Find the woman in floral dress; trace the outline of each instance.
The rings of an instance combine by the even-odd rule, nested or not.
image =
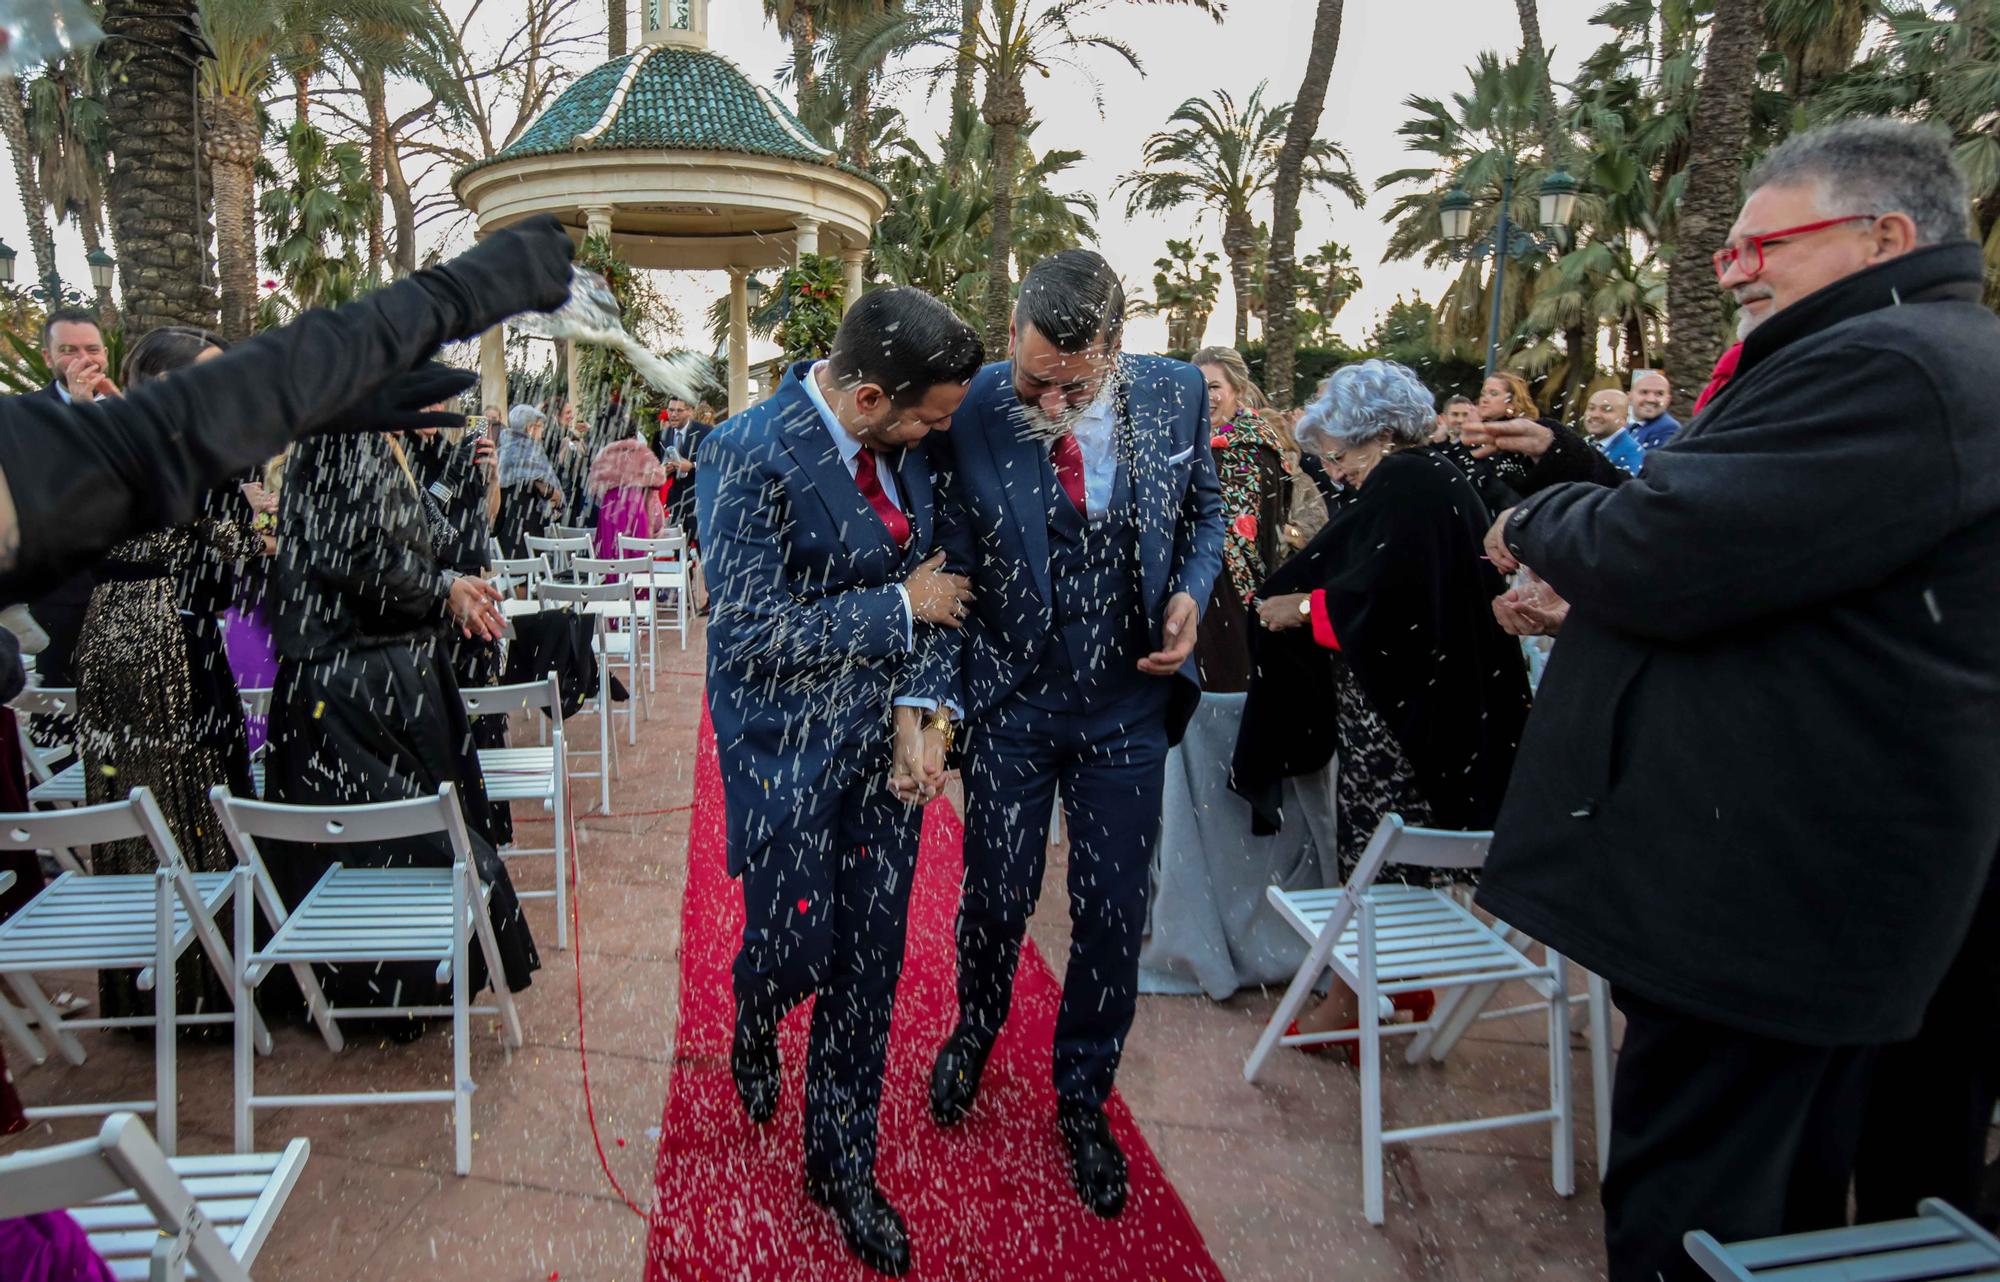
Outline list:
[[[1228,347],[1207,347],[1191,358],[1208,383],[1213,451],[1221,488],[1225,525],[1224,574],[1219,577],[1198,631],[1196,661],[1205,693],[1238,693],[1248,689],[1251,670],[1249,639],[1251,624],[1246,606],[1283,555],[1282,531],[1290,506],[1290,487],[1281,440],[1258,414],[1265,401],[1238,352]]]

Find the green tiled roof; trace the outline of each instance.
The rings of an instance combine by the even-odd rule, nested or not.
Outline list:
[[[835,154],[817,145],[810,133],[775,96],[760,92],[735,64],[711,51],[663,46],[614,59],[581,76],[507,148],[464,172],[525,157],[580,151],[667,150],[716,150],[795,160],[839,168],[881,184],[873,176],[840,162]],[[578,143],[577,136],[599,123],[633,59],[648,54],[612,123],[589,142]]]

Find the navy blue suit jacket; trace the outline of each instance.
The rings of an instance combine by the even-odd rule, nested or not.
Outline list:
[[[1026,438],[1009,362],[986,366],[975,378],[946,435],[929,440],[939,493],[940,540],[952,570],[971,576],[976,601],[962,631],[948,635],[931,660],[949,663],[948,651],[956,651],[956,672],[925,672],[930,686],[945,685],[968,719],[976,720],[1012,695],[1036,669],[1055,623],[1050,582],[1048,444]],[[1121,429],[1129,441],[1129,466],[1139,525],[1140,601],[1152,624],[1155,647],[1166,601],[1184,591],[1205,611],[1221,567],[1224,533],[1220,493],[1211,450],[1208,400],[1204,380],[1192,364],[1160,357],[1127,355],[1120,358]],[[1192,654],[1183,667],[1169,733],[1177,739],[1200,688]]]
[[[935,535],[930,471],[923,449],[885,456],[913,531],[909,548],[900,550],[860,492],[802,383],[811,365],[801,361],[786,372],[775,395],[711,431],[701,445],[695,476],[711,606],[707,642],[707,693],[726,789],[728,870],[736,876],[808,798],[849,783],[860,750],[889,742],[891,701],[898,696],[936,698],[948,691],[921,688],[900,584],[931,549]],[[942,629],[919,622],[913,628],[918,651],[937,646]]]

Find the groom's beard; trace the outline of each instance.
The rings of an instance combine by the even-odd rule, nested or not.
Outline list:
[[[1021,402],[1020,407],[1021,434],[1027,439],[1053,441],[1069,435],[1094,402],[1086,402],[1082,405],[1066,406],[1059,414],[1052,416],[1043,411],[1039,406]]]

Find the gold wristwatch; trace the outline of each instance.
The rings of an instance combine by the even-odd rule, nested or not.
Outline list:
[[[949,752],[954,746],[956,724],[946,709],[941,706],[932,712],[925,724],[925,729],[937,732],[943,736],[945,750]]]
[[[1302,597],[1299,603],[1299,613],[1301,617],[1310,618],[1312,613],[1312,606],[1310,594]]]

